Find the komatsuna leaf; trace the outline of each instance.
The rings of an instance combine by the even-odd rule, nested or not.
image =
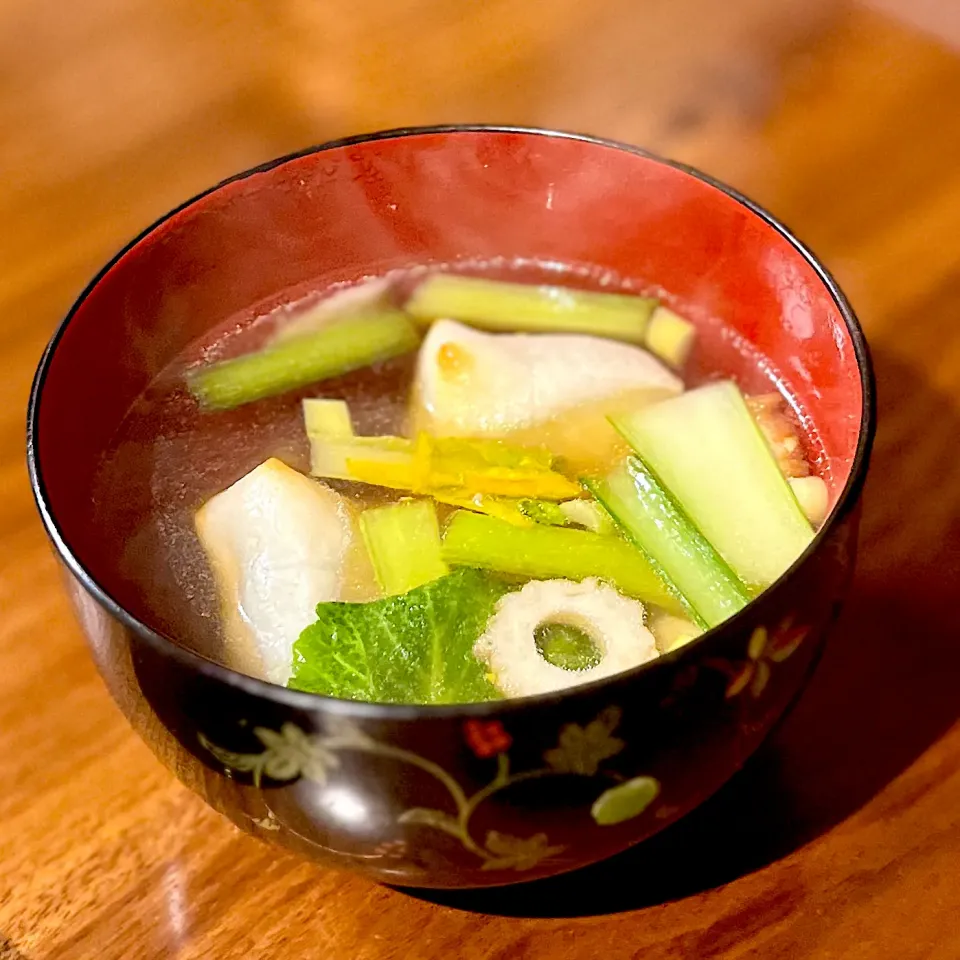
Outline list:
[[[317,622],[306,628],[294,645],[292,688],[348,699],[393,703],[428,704],[474,702],[498,698],[498,693],[485,677],[484,669],[472,654],[473,645],[484,629],[497,601],[509,588],[504,582],[486,572],[464,568],[403,594],[368,603],[322,603],[317,608]]]

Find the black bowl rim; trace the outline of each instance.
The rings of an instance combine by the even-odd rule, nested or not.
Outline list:
[[[851,306],[832,275],[808,247],[771,213],[733,188],[691,166],[662,157],[643,148],[610,139],[574,132],[527,126],[465,123],[402,127],[332,140],[281,156],[224,179],[167,212],[126,244],[87,284],[53,334],[40,359],[32,384],[27,413],[27,464],[31,488],[47,534],[70,573],[108,614],[163,654],[202,675],[253,696],[261,697],[292,710],[306,712],[321,710],[361,718],[400,721],[431,717],[442,718],[498,716],[539,705],[549,705],[594,693],[606,685],[622,682],[642,672],[668,669],[679,660],[691,659],[701,643],[721,632],[738,630],[752,615],[757,601],[753,601],[732,617],[681,648],[628,671],[557,692],[471,704],[407,705],[344,700],[314,693],[293,690],[240,673],[184,647],[132,615],[106,591],[80,561],[67,542],[50,508],[38,456],[38,416],[43,388],[54,352],[68,325],[97,284],[130,251],[171,218],[224,187],[304,157],[339,148],[384,140],[440,134],[514,134],[571,140],[629,153],[678,170],[726,194],[779,234],[804,258],[832,297],[851,337],[861,381],[862,403],[858,442],[848,479],[830,515],[805,551],[764,593],[780,588],[816,553],[829,531],[853,509],[862,490],[876,427],[875,375],[865,335]]]

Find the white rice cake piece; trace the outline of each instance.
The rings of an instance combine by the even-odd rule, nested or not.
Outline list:
[[[343,499],[336,491],[272,458],[208,501],[196,514],[195,527],[213,571],[221,601],[227,663],[236,670],[282,685],[292,676],[292,646],[304,628],[315,621],[316,604],[340,599],[348,553],[354,538],[353,521]]]
[[[435,321],[419,350],[414,389],[412,426],[439,436],[494,437],[512,436],[517,443],[545,443],[554,453],[576,459],[601,457],[616,443],[613,430],[606,422],[606,416],[683,393],[683,382],[648,351],[636,346],[594,336],[570,334],[484,333],[452,320]]]
[[[683,383],[648,351],[636,346],[589,335],[565,334],[503,334],[482,332],[449,319],[435,322],[420,348],[416,376],[416,398],[436,432],[457,435],[511,432],[552,418],[565,410],[638,389],[651,389],[671,396],[683,391]]]

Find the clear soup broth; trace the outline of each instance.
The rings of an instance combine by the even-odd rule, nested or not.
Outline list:
[[[208,658],[257,674],[257,616],[241,609],[238,623],[253,634],[240,644],[225,613],[235,601],[225,595],[224,578],[198,534],[197,511],[272,457],[305,476],[311,472],[311,443],[304,426],[303,399],[325,398],[345,401],[356,437],[414,437],[432,431],[417,375],[424,346],[350,371],[227,409],[206,409],[191,386],[189,372],[269,349],[275,338],[339,289],[294,296],[286,306],[261,316],[230,317],[171,363],[129,410],[99,471],[94,507],[99,525],[121,533],[123,577],[142,595],[155,627]],[[815,429],[785,389],[776,369],[717,318],[697,322],[689,352],[671,372],[682,380],[682,397],[691,398],[703,385],[732,382],[739,388],[786,483],[770,510],[807,510],[810,536],[823,517],[805,503],[806,491],[824,469]],[[571,483],[606,483],[605,476],[637,456],[664,482],[672,467],[651,465],[656,456],[638,452],[606,422],[669,401],[640,386],[566,406],[542,420],[492,432],[489,438],[508,447],[539,448],[559,455],[553,467]],[[365,511],[417,497],[433,504],[441,537],[457,513],[490,516],[450,497],[336,477],[317,477],[316,482],[337,493],[355,532],[337,563],[335,596],[317,597],[317,603],[377,604],[387,595],[357,524]],[[685,584],[711,566],[671,568],[679,560],[669,544],[648,543],[626,520],[603,507],[603,526],[561,520],[551,528],[614,538],[645,557],[678,599],[671,617],[657,604],[607,583],[619,598],[641,603],[640,623],[651,631],[660,654],[717,623],[717,612],[700,613]],[[609,274],[572,266],[489,263],[456,266],[455,274],[544,287],[658,297],[662,305],[681,317],[685,310],[664,291],[651,291]],[[569,685],[592,677],[599,661],[617,655],[618,638],[599,636],[606,628],[578,615],[576,602],[572,613],[534,624],[531,636],[542,658],[544,629],[553,629],[554,664],[570,675]],[[752,581],[734,540],[708,543],[706,548],[749,599],[766,584]],[[666,493],[692,531],[710,541],[712,527],[695,495],[687,502],[683,479]],[[438,269],[419,268],[385,278],[391,303],[401,308]],[[482,569],[512,596],[529,582],[572,582],[574,578],[527,575],[483,561]],[[471,352],[452,341],[437,358],[437,376],[461,376],[469,388]],[[492,697],[537,692],[496,677],[509,669],[493,655],[480,665]],[[568,497],[546,498],[545,512],[557,519],[552,505],[580,498],[593,503],[585,486]],[[464,325],[500,342],[512,332],[465,320]],[[529,337],[562,337],[576,334],[517,324]],[[514,529],[539,531],[542,517],[526,520],[523,516]],[[576,645],[585,639],[592,645],[586,659],[576,660]],[[148,476],[148,501],[124,492],[144,488]],[[574,364],[568,376],[573,391],[581,375]],[[676,630],[680,620],[694,625],[690,636]],[[316,690],[342,696],[356,695],[337,687]],[[513,505],[536,497],[503,497]],[[429,326],[420,324],[420,334],[430,343]],[[626,344],[628,350],[644,350],[644,344]],[[255,655],[238,653],[245,642]],[[645,424],[652,439],[658,426]],[[746,539],[764,540],[746,529]],[[458,699],[456,691],[438,698]],[[493,610],[504,609],[503,595]],[[732,463],[732,477],[743,465]]]

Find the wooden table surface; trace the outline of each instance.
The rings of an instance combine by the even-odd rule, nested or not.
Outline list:
[[[879,2],[889,13],[819,0],[623,0],[450,3],[439,0],[142,0],[0,0],[0,662],[0,960],[152,958],[541,958],[955,960],[960,957],[960,643],[955,595],[960,567],[960,96],[959,17],[953,2]],[[30,377],[45,341],[83,283],[119,245],[171,205],[225,175],[310,142],[381,126],[459,119],[553,124],[633,140],[708,168],[768,205],[824,257],[857,306],[873,347],[879,383],[880,430],[866,495],[859,570],[851,599],[813,684],[774,741],[713,801],[663,836],[584,875],[501,893],[423,897],[325,871],[242,835],[171,778],[127,727],[94,672],[33,508],[23,462],[23,418]]]

